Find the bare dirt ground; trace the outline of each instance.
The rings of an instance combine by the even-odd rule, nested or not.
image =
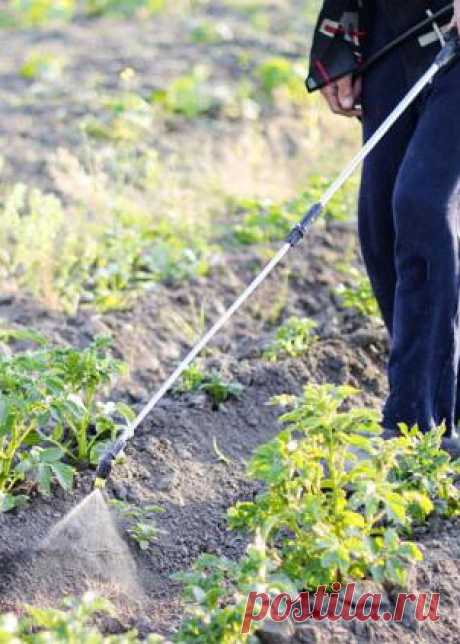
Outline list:
[[[129,545],[142,591],[137,604],[110,586],[110,578],[97,580],[72,567],[75,562],[48,571],[37,565],[37,550],[50,529],[92,489],[93,472],[81,471],[72,496],[57,491],[51,499],[34,498],[29,508],[0,515],[0,608],[20,610],[20,601],[53,604],[65,594],[79,594],[87,587],[98,587],[114,597],[121,609],[120,620],[106,625],[113,632],[135,624],[142,635],[152,631],[170,635],[181,618],[180,588],[170,575],[187,568],[203,551],[235,557],[245,549],[244,538],[226,528],[226,511],[235,501],[251,497],[257,489],[245,476],[245,465],[255,447],[278,432],[277,409],[266,404],[274,394],[299,392],[307,382],[349,383],[362,390],[358,401],[377,408],[385,397],[386,337],[381,327],[341,308],[332,289],[343,278],[336,265],[356,243],[354,225],[338,224],[319,228],[290,257],[216,341],[204,359],[207,368],[215,367],[244,386],[242,398],[230,400],[216,410],[204,395],[168,396],[140,428],[128,449],[125,463],[116,467],[106,495],[136,503],[156,503],[166,511],[156,519],[163,532],[150,550],[144,553]],[[5,181],[23,181],[54,189],[47,165],[59,146],[81,153],[87,143],[79,125],[82,116],[98,112],[97,92],[110,90],[122,69],[133,66],[141,77],[139,90],[148,93],[210,54],[207,48],[187,42],[184,17],[147,23],[111,21],[81,22],[54,30],[2,34],[5,56],[0,57],[0,129]],[[130,376],[117,385],[117,396],[140,408],[183,354],[197,332],[197,310],[204,309],[208,326],[233,300],[262,264],[258,251],[229,247],[218,254],[210,275],[172,288],[160,284],[150,290],[128,311],[102,314],[84,308],[72,317],[57,312],[23,294],[5,294],[0,300],[0,317],[6,325],[35,328],[55,342],[86,346],[99,332],[113,333],[115,352],[131,366]],[[442,592],[442,620],[437,624],[419,627],[410,618],[400,625],[315,625],[297,635],[298,642],[455,642],[460,621],[458,587],[460,551],[457,522],[431,525],[417,535],[427,559],[414,576],[412,591],[425,589]],[[288,194],[297,178],[303,175],[311,150],[294,112],[266,114],[259,125],[264,157],[269,153],[270,163],[257,161],[240,191],[250,193],[257,184],[259,193]],[[252,147],[247,123],[236,120],[214,121],[204,119],[197,124],[184,121],[161,125],[148,142],[166,156],[182,148],[206,151],[220,169],[224,187],[235,187],[235,165]],[[212,49],[213,74],[226,78],[235,74],[235,60],[243,48],[257,59],[267,55],[300,56],[305,52],[304,29],[295,30],[274,3],[271,35],[255,34],[244,18],[217,6],[209,15],[226,21],[237,35],[230,41]],[[292,315],[308,316],[317,321],[320,340],[304,358],[270,364],[261,355],[278,324]],[[27,50],[47,46],[70,61],[61,85],[51,87],[20,78],[16,72]],[[337,138],[330,137],[321,155],[326,171]],[[214,439],[226,458],[225,463],[215,451]],[[190,159],[184,165],[184,173],[190,169]]]

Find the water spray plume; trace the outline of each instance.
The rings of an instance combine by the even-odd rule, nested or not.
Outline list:
[[[122,589],[128,595],[139,596],[136,565],[127,545],[120,535],[109,508],[101,491],[95,490],[89,494],[54,527],[43,542],[41,548],[42,557],[48,569],[60,568],[65,560],[65,566],[70,565],[91,579]]]

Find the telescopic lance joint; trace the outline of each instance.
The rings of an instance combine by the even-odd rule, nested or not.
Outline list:
[[[303,238],[307,230],[312,223],[318,218],[321,213],[323,209],[323,204],[319,202],[312,206],[300,222],[296,224],[287,237],[286,242],[290,244],[292,248],[293,247],[297,246]]]

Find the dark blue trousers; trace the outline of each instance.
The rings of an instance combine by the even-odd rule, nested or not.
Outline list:
[[[390,393],[384,408],[384,427],[394,427],[397,423],[418,424],[424,431],[445,421],[449,434],[460,419],[460,321],[459,317],[460,287],[459,219],[460,207],[460,61],[439,76],[421,98],[399,121],[364,164],[359,211],[359,230],[363,256],[391,341],[389,368]],[[408,90],[415,79],[429,66],[441,46],[435,44],[421,51],[416,60],[407,59],[403,49],[396,50],[363,78],[364,140],[368,139]],[[391,40],[397,30],[379,6],[385,4],[381,0],[376,2],[368,47],[373,50]]]

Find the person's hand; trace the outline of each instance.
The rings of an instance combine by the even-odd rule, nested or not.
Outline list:
[[[362,111],[359,105],[359,100],[361,96],[361,79],[359,76],[354,82],[351,75],[330,83],[320,91],[334,113],[350,117],[362,116]],[[459,17],[460,15],[460,0],[455,3],[459,5]]]
[[[454,16],[450,26],[450,28],[457,27],[457,29],[460,35],[460,0],[455,0],[454,5]]]

